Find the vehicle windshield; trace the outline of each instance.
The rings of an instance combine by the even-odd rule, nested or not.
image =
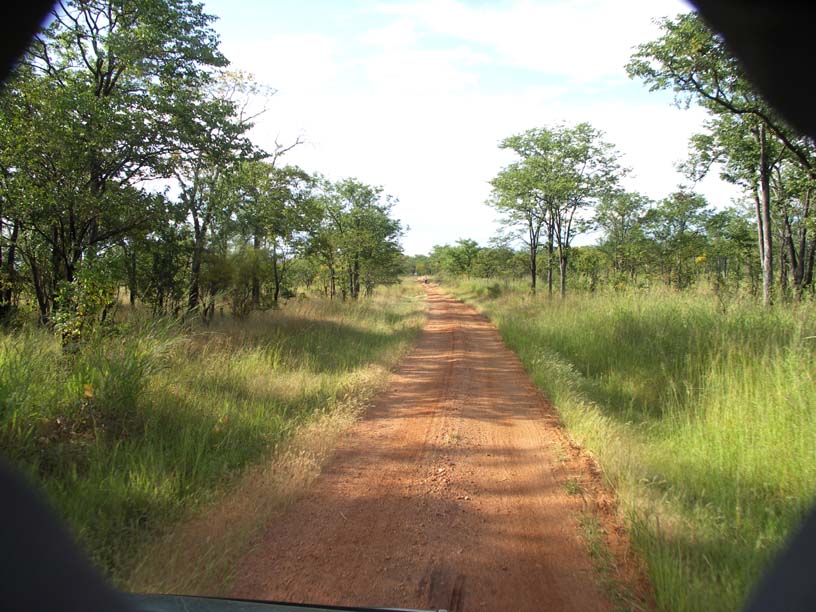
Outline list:
[[[61,0],[54,5],[0,90],[0,453],[49,506],[93,570],[137,610],[328,609],[479,610],[738,609],[807,514],[816,488],[813,363],[816,145],[765,98],[724,40],[689,3],[667,0],[622,5],[604,0],[392,1]],[[34,500],[18,507],[16,518],[41,516]]]

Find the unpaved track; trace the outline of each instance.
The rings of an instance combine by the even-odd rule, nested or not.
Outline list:
[[[273,520],[239,570],[233,596],[282,601],[348,605],[504,611],[608,610],[611,606],[600,593],[576,520],[581,501],[567,494],[557,478],[561,445],[554,417],[529,379],[516,356],[504,346],[495,328],[473,309],[428,286],[429,318],[421,339],[394,374],[387,389],[340,444],[321,474],[306,493]]]

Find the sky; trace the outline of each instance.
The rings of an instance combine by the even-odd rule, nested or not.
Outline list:
[[[675,167],[687,155],[689,136],[701,130],[704,114],[699,108],[676,109],[670,92],[650,92],[642,82],[628,79],[624,67],[635,46],[660,35],[653,19],[690,11],[689,5],[678,0],[635,0],[624,3],[606,0],[205,0],[206,11],[219,17],[213,26],[221,38],[221,48],[235,69],[245,70],[275,90],[252,132],[254,142],[267,148],[304,140],[281,160],[335,180],[352,177],[376,186],[399,199],[393,213],[407,229],[401,243],[409,255],[429,252],[433,247],[469,237],[485,245],[499,227],[497,213],[485,204],[490,194],[489,182],[514,156],[496,146],[502,138],[533,128],[588,121],[618,148],[631,171],[623,186],[659,200],[689,181]],[[740,193],[714,174],[695,186],[717,208],[728,206]],[[592,243],[592,235],[575,243]]]

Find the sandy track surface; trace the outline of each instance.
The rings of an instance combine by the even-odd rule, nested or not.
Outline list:
[[[427,325],[419,341],[394,374],[387,389],[339,445],[319,477],[299,499],[274,518],[240,568],[232,596],[320,604],[500,611],[609,610],[609,603],[600,592],[576,520],[582,502],[569,494],[557,477],[562,441],[553,415],[514,354],[504,346],[494,326],[475,311],[433,286],[427,286],[429,309]]]

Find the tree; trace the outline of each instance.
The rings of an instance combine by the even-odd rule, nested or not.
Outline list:
[[[261,297],[261,278],[259,272],[259,263],[263,257],[268,258],[273,284],[273,302],[277,303],[284,284],[287,264],[296,253],[305,252],[309,229],[319,224],[322,212],[313,196],[313,178],[296,166],[275,167],[274,162],[256,160],[244,163],[236,178],[236,196],[239,201],[236,214],[240,233],[245,243],[260,256],[254,258],[255,266],[251,274],[251,291],[252,301],[255,306],[259,305]]]
[[[505,222],[510,225],[523,225],[526,229],[526,241],[530,250],[531,287],[535,288],[535,261],[542,228],[547,232],[548,252],[552,253],[553,245],[557,249],[560,275],[560,296],[565,297],[569,253],[574,237],[588,226],[581,214],[616,187],[619,175],[624,172],[618,163],[619,155],[612,145],[603,140],[603,133],[586,123],[580,123],[573,127],[563,126],[533,129],[503,140],[499,147],[513,149],[521,159],[502,170],[493,182],[492,205],[506,214]],[[552,276],[548,274],[550,290]]]
[[[533,169],[522,161],[511,164],[500,172],[491,182],[493,189],[489,204],[504,215],[502,222],[505,226],[517,231],[517,234],[527,246],[531,291],[535,294],[538,274],[537,269],[538,254],[541,246],[542,230],[546,231],[548,254],[548,292],[552,294],[552,274],[553,230],[552,213],[554,209],[551,195],[535,182],[538,178]],[[500,142],[500,148],[514,148],[515,136]]]
[[[689,285],[693,277],[692,270],[697,257],[704,256],[705,246],[705,226],[710,214],[707,203],[704,197],[682,188],[661,201],[647,213],[645,220],[647,231],[658,247],[661,258],[661,265],[668,285],[673,285],[681,289]]]
[[[481,249],[476,241],[469,239],[459,239],[455,245],[434,246],[432,258],[436,261],[439,271],[453,275],[463,275],[470,276],[476,274],[475,266]]]
[[[594,221],[596,226],[604,232],[600,249],[611,261],[613,274],[616,278],[615,283],[620,282],[627,277],[631,282],[635,279],[637,268],[644,256],[645,240],[643,229],[644,216],[651,205],[649,198],[637,193],[620,190],[611,191],[601,198],[595,211]]]
[[[677,103],[687,106],[695,101],[712,114],[708,134],[696,139],[695,146],[703,161],[702,168],[706,171],[714,161],[730,163],[738,178],[752,194],[756,204],[756,221],[763,280],[763,301],[768,306],[772,301],[773,265],[773,242],[772,181],[778,165],[784,157],[800,167],[811,184],[816,178],[816,148],[812,140],[794,132],[770,107],[749,83],[741,67],[725,46],[721,38],[710,30],[696,14],[692,13],[661,21],[662,35],[658,40],[640,45],[627,66],[630,76],[644,78],[652,90],[673,89]],[[808,247],[805,243],[804,257],[798,256],[796,269],[802,283],[807,274],[798,268],[800,261],[807,260]],[[803,205],[802,210],[810,214],[810,207]],[[806,244],[808,230],[803,226]]]
[[[0,143],[3,180],[0,186],[3,224],[18,228],[6,234],[26,261],[43,320],[49,319],[60,283],[72,283],[83,260],[99,256],[129,232],[148,225],[160,202],[146,189],[150,180],[171,175],[173,154],[184,149],[189,126],[201,121],[201,93],[211,81],[213,71],[227,62],[217,49],[217,37],[210,25],[213,19],[191,0],[167,0],[148,2],[101,0],[68,0],[55,6],[50,23],[37,35],[0,99]],[[71,307],[63,300],[61,308]]]
[[[335,296],[337,274],[341,269],[345,276],[341,291],[343,297],[359,298],[361,286],[370,294],[376,284],[394,281],[400,275],[402,251],[398,241],[402,233],[400,222],[389,215],[396,201],[393,197],[383,193],[382,187],[368,185],[353,178],[348,178],[335,183],[323,180],[321,189],[324,193],[316,200],[323,208],[323,222],[312,234],[312,252],[319,256],[327,267],[330,275],[330,296]]]
[[[574,249],[574,255],[572,259],[572,266],[579,276],[586,278],[587,282],[586,288],[593,293],[596,289],[603,267],[603,254],[597,246],[585,246]]]
[[[247,100],[255,88],[254,80],[241,73],[225,73],[210,82],[198,104],[200,117],[188,117],[183,132],[186,147],[174,156],[173,174],[180,189],[180,205],[192,222],[193,241],[190,262],[188,296],[188,311],[197,311],[201,298],[200,277],[210,238],[217,230],[219,224],[229,224],[234,213],[235,200],[233,190],[234,176],[243,160],[264,157],[263,153],[254,149],[246,134],[252,126],[253,115],[247,115]],[[222,240],[222,257],[226,256],[226,242]]]
[[[705,221],[705,230],[707,241],[707,266],[715,287],[718,291],[728,285],[738,288],[746,272],[751,285],[752,294],[757,292],[755,271],[760,267],[756,265],[755,234],[751,218],[745,211],[733,207],[711,214]]]

